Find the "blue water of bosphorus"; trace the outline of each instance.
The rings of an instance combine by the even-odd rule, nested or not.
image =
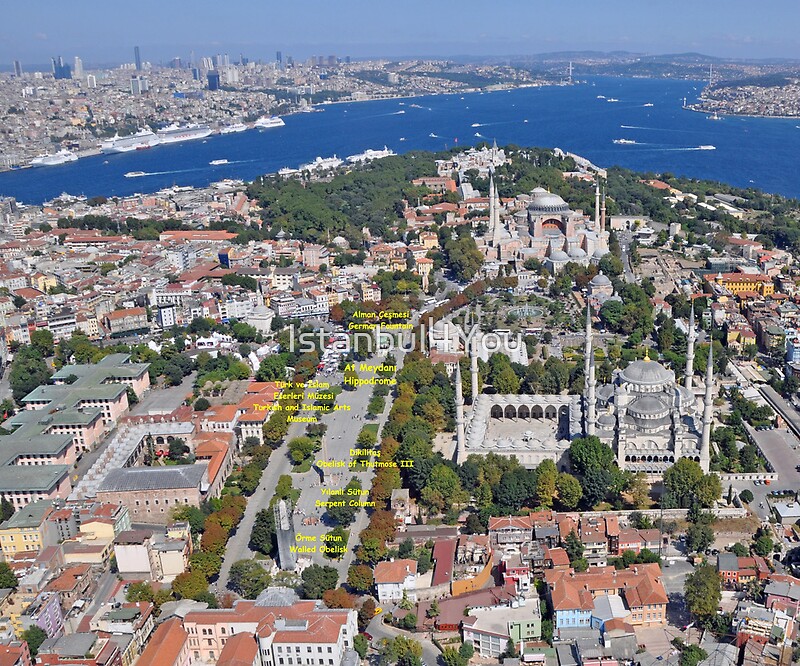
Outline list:
[[[93,156],[65,165],[0,173],[0,193],[34,205],[63,193],[112,196],[154,191],[174,185],[204,186],[227,177],[250,180],[262,174],[312,161],[315,157],[346,156],[386,146],[399,153],[417,149],[430,150],[472,145],[484,140],[528,146],[556,147],[585,156],[600,167],[617,165],[637,170],[707,178],[800,198],[800,183],[795,162],[800,152],[800,119],[773,119],[723,116],[719,122],[681,108],[684,96],[691,104],[702,87],[702,81],[596,78],[586,84],[342,104],[324,105],[324,112],[285,116],[286,127],[213,136],[206,140],[175,144],[126,154]],[[125,172],[146,171],[145,177],[124,178]],[[211,167],[210,160],[227,159],[230,163]],[[636,143],[614,144],[616,138]]]

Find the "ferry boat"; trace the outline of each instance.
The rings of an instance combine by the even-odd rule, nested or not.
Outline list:
[[[326,158],[318,157],[312,162],[304,164],[299,167],[301,171],[305,170],[312,171],[322,170],[335,168],[343,164],[343,160],[339,159],[335,154],[333,157]]]
[[[129,172],[125,172],[124,177],[129,178],[142,177],[147,175],[147,173],[142,171],[133,171]]]
[[[266,129],[276,127],[281,127],[285,125],[283,119],[278,116],[274,116],[266,117],[267,116],[255,120],[254,127],[260,129]]]
[[[159,144],[161,141],[157,135],[149,129],[142,129],[134,134],[126,136],[122,136],[116,135],[112,138],[102,142],[100,148],[103,153],[124,153],[142,149],[146,149]]]
[[[217,159],[209,162],[209,165],[215,166],[220,165],[228,164],[230,160],[224,159]]]
[[[224,126],[220,128],[220,134],[238,133],[239,132],[245,131],[249,128],[243,123],[235,123],[235,124]]]
[[[712,145],[701,145],[697,147],[700,150],[716,150],[716,146]]]
[[[613,142],[615,144],[636,144],[635,140],[626,139],[622,138],[623,139],[614,139]]]
[[[383,150],[368,149],[362,153],[353,155],[347,157],[347,162],[353,163],[357,163],[369,161],[395,155],[393,151],[385,146]]]
[[[35,157],[31,161],[30,166],[35,167],[50,166],[54,166],[76,161],[78,160],[78,156],[66,149],[63,149],[54,154],[46,154]]]
[[[200,124],[179,125],[174,123],[166,127],[157,131],[158,138],[161,144],[168,144],[200,139],[204,139],[212,134],[212,130],[208,125]]]
[[[643,107],[652,107],[655,105],[652,103],[648,103],[650,102],[643,104]]]

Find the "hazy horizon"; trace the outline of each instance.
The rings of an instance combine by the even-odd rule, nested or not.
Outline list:
[[[464,0],[456,8],[414,0],[389,5],[361,0],[344,0],[335,4],[318,0],[308,0],[301,5],[255,3],[251,0],[229,0],[225,5],[207,0],[197,0],[190,5],[152,0],[139,0],[134,10],[95,0],[82,0],[79,7],[49,0],[37,3],[14,3],[4,8],[4,21],[0,29],[0,61],[5,69],[13,60],[41,66],[57,55],[69,60],[79,55],[86,65],[133,62],[133,46],[140,46],[142,60],[156,64],[173,58],[228,53],[233,61],[241,54],[252,59],[273,60],[276,49],[301,61],[312,55],[334,55],[358,58],[439,57],[507,57],[566,51],[624,51],[654,55],[697,51],[712,57],[744,59],[800,59],[800,3],[789,0],[775,0],[752,11],[752,3],[741,0],[697,2],[677,0],[666,8],[632,0],[615,0],[613,8],[584,0],[573,0],[568,9],[554,1],[507,0],[489,7],[474,0]]]

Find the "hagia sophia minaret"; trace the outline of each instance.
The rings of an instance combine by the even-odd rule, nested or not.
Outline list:
[[[599,178],[596,182],[595,195],[594,220],[595,229],[599,232],[600,230],[600,189]]]
[[[489,210],[490,226],[492,233],[492,247],[498,247],[500,243],[502,235],[502,226],[500,221],[499,198],[497,193],[497,189],[492,176],[490,175]]]
[[[693,377],[694,350],[696,338],[695,321],[694,304],[692,304],[689,321],[687,340],[688,341],[685,374],[685,388],[692,391]]]

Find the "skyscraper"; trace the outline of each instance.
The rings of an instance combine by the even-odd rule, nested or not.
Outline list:
[[[283,62],[282,53],[281,51],[277,51],[276,54],[276,62],[279,64],[277,65],[282,65]]]
[[[141,71],[142,69],[141,59],[140,54],[140,50],[139,46],[135,46],[134,49],[135,63],[135,67],[137,71]]]
[[[60,55],[58,58],[51,58],[53,76],[55,80],[71,79],[72,77],[71,69],[69,65],[64,63],[63,59]]]
[[[218,71],[209,71],[207,74],[208,90],[211,91],[219,90],[220,84],[220,75]]]
[[[131,77],[130,82],[130,89],[132,95],[139,95],[144,93],[149,90],[149,81],[147,76],[136,75]]]
[[[75,55],[73,69],[73,73],[76,78],[82,78],[83,74],[83,67],[81,58]]]
[[[22,76],[22,68],[21,63],[18,59],[13,61],[13,65],[14,75],[18,78]]]

